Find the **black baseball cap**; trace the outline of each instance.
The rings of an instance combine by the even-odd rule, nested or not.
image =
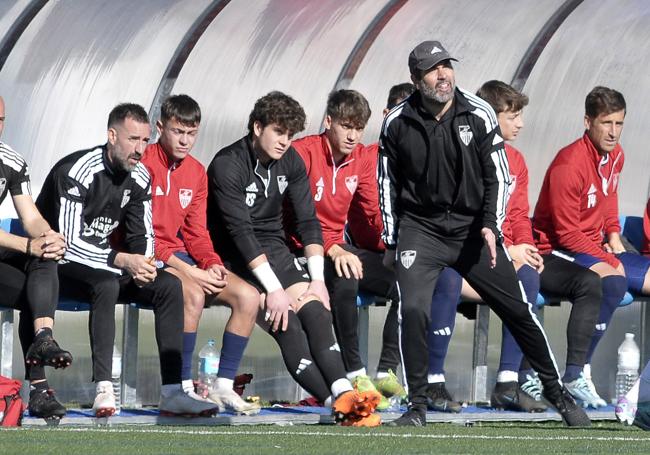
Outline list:
[[[439,41],[424,41],[416,46],[409,55],[408,63],[411,74],[414,74],[418,71],[425,71],[432,68],[443,60],[451,60],[458,61],[449,54]]]

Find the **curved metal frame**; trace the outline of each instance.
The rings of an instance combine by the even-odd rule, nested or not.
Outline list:
[[[170,93],[183,66],[202,35],[212,22],[225,7],[229,4],[231,0],[215,0],[196,20],[189,29],[175,51],[163,76],[159,84],[151,106],[149,110],[150,124],[153,129],[158,118],[159,108],[162,102]]]
[[[29,6],[22,12],[14,23],[10,28],[8,32],[0,43],[0,72],[2,69],[7,59],[21,35],[40,11],[47,4],[47,0],[33,0]]]

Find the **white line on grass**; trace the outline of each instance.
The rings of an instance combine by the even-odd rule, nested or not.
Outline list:
[[[134,433],[138,432],[145,433],[174,434],[227,436],[257,435],[266,436],[272,435],[303,436],[312,437],[316,436],[329,437],[350,437],[357,438],[362,437],[375,438],[406,438],[429,439],[456,439],[479,440],[518,440],[541,441],[562,441],[571,440],[594,441],[648,442],[650,442],[650,438],[628,437],[580,436],[576,435],[566,436],[522,436],[494,435],[440,434],[384,433],[386,432],[360,433],[354,432],[346,433],[319,431],[299,431],[295,432],[280,430],[259,431],[203,430],[184,430],[180,429],[168,430],[160,428],[108,428],[104,429],[96,428],[75,427],[76,428],[41,428],[37,431],[101,432],[106,433]]]

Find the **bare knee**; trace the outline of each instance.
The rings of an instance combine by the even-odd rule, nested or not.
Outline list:
[[[234,295],[234,297],[230,303],[232,311],[244,316],[251,320],[255,320],[256,317],[260,308],[260,294],[256,289],[249,285],[239,286]]]
[[[183,282],[183,297],[185,318],[189,317],[198,321],[201,315],[205,302],[205,294],[201,287],[197,285]]]

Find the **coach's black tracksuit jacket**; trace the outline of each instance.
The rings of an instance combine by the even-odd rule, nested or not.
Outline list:
[[[401,299],[401,348],[409,389],[409,397],[413,406],[427,407],[427,334],[431,298],[438,274],[443,267],[450,266],[459,272],[506,324],[544,383],[546,396],[554,400],[559,396],[561,384],[556,364],[542,328],[526,300],[504,247],[498,242],[496,252],[496,266],[492,268],[489,254],[481,236],[481,228],[490,228],[499,240],[506,209],[509,174],[507,159],[495,112],[485,101],[463,90],[456,89],[452,106],[438,121],[423,109],[418,91],[391,111],[385,119],[380,138],[379,187],[386,245],[397,250],[396,272]]]
[[[489,227],[499,239],[501,226],[505,216],[509,178],[508,166],[503,140],[497,127],[495,114],[484,101],[467,92],[456,89],[454,102],[451,108],[438,122],[422,108],[419,95],[411,96],[391,111],[385,119],[380,140],[379,187],[384,226],[384,240],[387,246],[394,248],[397,240],[398,220],[406,217],[429,225],[433,229],[440,229],[442,224],[436,222],[453,212],[461,220],[459,224],[474,228]]]

